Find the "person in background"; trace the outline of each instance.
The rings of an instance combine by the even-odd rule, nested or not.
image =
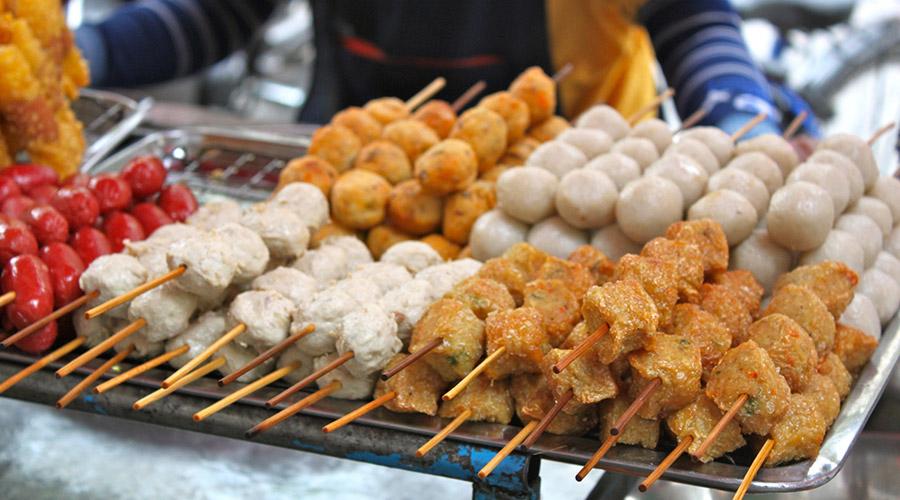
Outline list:
[[[308,122],[326,122],[337,110],[383,96],[410,96],[439,75],[449,81],[442,95],[456,97],[477,80],[486,80],[489,92],[504,89],[523,69],[536,64],[551,74],[569,62],[575,69],[561,84],[561,112],[571,119],[592,104],[606,102],[628,116],[656,95],[653,80],[654,57],[658,61],[668,82],[676,91],[675,100],[680,116],[687,116],[702,107],[709,111],[701,123],[733,131],[762,110],[769,116],[752,134],[776,133],[802,109],[802,100],[773,88],[752,61],[739,29],[740,18],[727,0],[467,0],[421,2],[417,0],[311,0],[317,54],[312,92],[298,119]],[[89,62],[95,86],[127,87],[163,81],[195,73],[245,46],[277,7],[277,0],[146,0],[123,6],[104,22],[80,27],[75,38]],[[807,134],[818,131],[811,113],[805,126]]]

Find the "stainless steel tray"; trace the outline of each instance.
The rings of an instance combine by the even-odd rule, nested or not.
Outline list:
[[[146,98],[138,102],[125,96],[111,92],[86,88],[81,90],[78,98],[71,105],[76,117],[83,123],[86,148],[81,169],[87,170],[97,163],[126,138],[129,133],[137,127],[152,106],[152,99]]]

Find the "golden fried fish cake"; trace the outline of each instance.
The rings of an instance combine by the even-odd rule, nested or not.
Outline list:
[[[551,346],[557,346],[563,342],[577,323],[581,320],[580,304],[577,298],[561,280],[553,279],[538,279],[528,283],[525,288],[523,306],[533,308],[541,314]]]
[[[705,273],[728,270],[729,249],[726,237],[720,225],[712,219],[698,219],[696,220],[674,222],[667,230],[665,236],[670,239],[686,241],[695,244],[701,253]]]
[[[466,304],[454,299],[444,298],[435,302],[428,308],[414,328],[409,347],[410,354],[415,352],[434,338],[440,338],[444,341],[422,359],[447,382],[459,380],[471,371],[480,360],[484,351],[484,325]]]
[[[659,318],[659,327],[663,328],[671,324],[673,309],[678,300],[678,286],[679,280],[674,262],[652,257],[644,257],[631,254],[627,254],[620,259],[616,268],[615,280],[632,279],[638,282],[654,301]]]
[[[677,437],[679,442],[688,437],[692,437],[692,442],[687,449],[690,454],[702,462],[706,463],[744,446],[746,443],[741,433],[740,425],[734,420],[729,421],[719,435],[713,442],[704,455],[697,457],[697,451],[702,443],[720,420],[724,414],[708,397],[701,393],[693,402],[674,412],[666,419],[666,423],[671,432]]]
[[[705,283],[701,286],[700,293],[701,297],[699,306],[705,311],[715,316],[728,330],[731,335],[733,346],[744,342],[748,337],[748,329],[753,320],[752,314],[741,299],[741,294],[728,286]]]
[[[442,403],[438,415],[444,418],[454,418],[467,409],[473,413],[467,420],[507,424],[512,420],[514,408],[513,399],[510,393],[508,380],[492,380],[485,376],[479,376],[474,379],[465,389],[452,399]]]
[[[821,299],[836,320],[839,319],[844,310],[852,300],[854,290],[858,282],[858,275],[843,263],[832,261],[825,261],[813,265],[801,266],[781,276],[775,284],[775,291],[789,284],[803,286],[809,289]]]
[[[453,109],[450,104],[445,101],[437,99],[432,99],[421,106],[414,112],[413,117],[417,120],[421,121],[434,131],[441,139],[447,138],[457,119],[456,113]]]
[[[633,371],[629,395],[634,398],[649,384],[655,379],[659,379],[661,383],[650,395],[638,411],[638,415],[648,419],[661,417],[690,403],[700,394],[702,369],[700,350],[689,338],[675,335],[655,335],[645,342],[644,349],[631,353],[628,358]]]
[[[827,426],[831,425],[837,417],[840,411],[840,404],[841,400],[840,395],[832,380],[823,374],[815,373],[802,393],[811,395],[816,400],[817,406],[823,417]]]
[[[661,237],[657,237],[647,242],[639,254],[644,257],[651,257],[674,263],[674,271],[678,279],[678,294],[680,299],[689,302],[696,302],[699,297],[699,289],[704,279],[704,271],[702,257],[698,248],[693,242],[682,240],[674,240]]]
[[[365,104],[363,109],[372,117],[383,125],[386,125],[395,121],[406,118],[411,114],[403,101],[395,97],[382,97],[370,101]]]
[[[648,449],[653,449],[657,447],[660,431],[660,420],[647,419],[635,414],[618,436],[618,444],[638,445]],[[633,401],[629,396],[621,395],[615,398],[606,400],[600,405],[600,435],[603,440],[610,435],[610,431],[616,421],[627,409]]]
[[[551,117],[556,107],[556,84],[539,66],[533,66],[520,73],[510,85],[509,91],[512,95],[525,103],[528,107],[529,125],[533,126]]]
[[[593,278],[588,268],[582,264],[561,259],[554,256],[548,255],[545,261],[538,271],[534,279],[556,279],[562,281],[572,292],[579,300],[586,294],[588,290],[593,284]]]
[[[814,343],[809,335],[801,326],[786,315],[775,313],[763,317],[752,324],[749,329],[749,337],[759,346],[765,349],[771,359],[775,364],[793,392],[800,392],[806,387],[816,370],[818,359]]]
[[[755,278],[751,272],[744,270],[734,270],[730,271],[713,273],[711,281],[716,284],[727,286],[739,292],[746,305],[748,310],[755,314],[759,310],[762,298],[765,292],[764,288]]]
[[[444,297],[455,299],[467,304],[479,319],[484,320],[492,312],[511,309],[515,308],[515,302],[506,287],[496,281],[475,275],[468,278],[456,284],[451,291],[447,293]]]
[[[835,332],[834,352],[851,374],[857,375],[869,360],[878,345],[878,341],[862,331],[852,327],[838,323]]]
[[[523,296],[526,283],[530,281],[520,267],[508,259],[501,257],[488,259],[478,271],[477,276],[484,278],[491,279],[504,285],[515,300],[516,305],[521,305],[523,301]]]
[[[836,354],[828,352],[818,365],[818,372],[830,378],[834,384],[842,400],[849,394],[853,381],[852,376]]]
[[[395,144],[403,150],[409,160],[414,163],[418,157],[430,148],[440,142],[440,137],[429,127],[424,123],[418,120],[412,119],[400,119],[384,126],[382,133],[381,138]]]
[[[385,407],[392,411],[404,413],[421,413],[432,416],[437,415],[439,396],[447,384],[427,363],[415,362],[408,366],[386,381],[379,380],[376,384],[374,395],[375,399],[390,391],[395,391],[397,396],[385,404]],[[409,355],[401,353],[394,356],[385,367],[390,369]]]
[[[349,107],[337,113],[332,118],[331,123],[349,128],[360,140],[362,145],[366,145],[378,139],[381,135],[383,127],[381,122],[377,120],[369,113],[363,109],[358,107]]]
[[[824,439],[827,428],[825,421],[820,412],[815,398],[808,394],[797,393],[791,394],[787,411],[781,419],[772,427],[770,436],[775,443],[765,462],[765,466],[773,466],[802,459],[812,458],[816,456]]]
[[[456,243],[464,245],[468,242],[472,227],[479,217],[493,208],[497,202],[493,183],[482,180],[478,180],[463,190],[449,196],[444,204],[442,230],[444,236]]]
[[[531,281],[538,278],[538,274],[541,268],[550,256],[541,250],[527,243],[521,242],[513,245],[506,250],[502,255],[502,257],[517,265],[521,270],[527,281]]]
[[[618,388],[608,367],[595,358],[588,356],[582,356],[578,358],[559,374],[553,372],[551,367],[573,351],[569,349],[552,349],[544,358],[541,363],[542,370],[554,395],[558,398],[572,389],[574,397],[561,411],[571,414],[578,414],[585,410],[584,406],[601,402],[606,399],[615,397],[618,393]]]
[[[446,261],[453,260],[457,258],[461,250],[460,246],[450,241],[442,235],[436,233],[425,236],[419,240],[429,245]]]
[[[540,420],[555,404],[555,399],[547,384],[546,379],[540,374],[519,374],[512,377],[510,381],[510,392],[514,400],[518,418],[524,423],[534,420]],[[581,436],[596,427],[599,417],[595,407],[591,406],[581,413],[572,415],[561,411],[550,423],[546,430],[548,434]]]
[[[568,260],[582,265],[587,268],[593,278],[593,285],[599,285],[611,280],[615,271],[615,263],[611,260],[600,250],[590,245],[582,245],[577,248],[568,256]]]
[[[673,317],[673,323],[669,333],[689,338],[700,349],[701,357],[701,362],[703,366],[703,380],[707,379],[711,371],[730,347],[732,342],[730,332],[715,316],[705,311],[695,304],[682,303],[676,305]]]
[[[551,348],[548,336],[543,326],[543,318],[537,310],[527,307],[523,307],[516,309],[504,310],[491,313],[487,318],[485,324],[486,348],[485,354],[488,356],[502,347],[506,349],[505,353],[488,365],[485,372],[488,377],[495,380],[519,373],[539,373],[541,359]]]
[[[835,332],[835,322],[824,303],[810,290],[804,287],[792,284],[787,284],[778,289],[773,296],[769,304],[762,313],[763,316],[779,313],[789,317],[799,324],[809,335],[813,339],[817,352],[820,357],[833,348]]]
[[[643,347],[647,338],[656,333],[659,317],[652,299],[638,282],[632,279],[625,279],[620,281],[606,283],[598,287],[592,287],[585,296],[582,306],[582,312],[588,331],[593,332],[604,324],[609,325],[609,331],[598,340],[597,347],[599,359],[604,363],[610,363],[621,355]]]

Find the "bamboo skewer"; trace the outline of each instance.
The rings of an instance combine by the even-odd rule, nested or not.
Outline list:
[[[0,395],[25,378],[38,371],[44,367],[75,350],[85,342],[87,338],[79,336],[43,357],[37,360],[33,363],[0,383]]]
[[[418,107],[439,92],[446,84],[446,80],[442,77],[438,77],[417,93],[406,101],[405,105],[408,111],[412,112]]]
[[[217,357],[205,365],[190,373],[178,379],[168,387],[159,389],[135,402],[132,407],[135,411],[140,410],[153,403],[169,395],[179,389],[191,383],[222,366],[225,362],[225,358]]]
[[[192,417],[195,422],[199,422],[236,402],[246,396],[278,380],[299,368],[301,363],[295,362],[276,370],[257,380],[248,384],[209,406],[195,413]]]
[[[482,361],[458,383],[441,397],[443,401],[448,401],[456,396],[461,392],[482,372],[494,361],[506,352],[506,346],[501,346]]]
[[[208,347],[201,353],[171,375],[162,382],[162,388],[168,388],[172,386],[181,378],[185,376],[235,338],[246,330],[246,325],[242,324],[238,324]]]
[[[872,146],[880,137],[888,132],[896,126],[896,122],[892,121],[884,125],[874,132],[867,141],[868,146]]]
[[[472,415],[472,411],[468,409],[465,409],[443,428],[416,451],[415,455],[420,458],[426,454],[460,426]]]
[[[352,411],[328,424],[323,427],[323,432],[328,433],[333,432],[352,422],[358,418],[381,406],[397,397],[396,391],[390,391]]]
[[[245,433],[245,436],[249,439],[271,428],[304,409],[312,405],[336,391],[342,388],[342,383],[338,380],[334,380],[317,391],[294,403],[272,416],[261,422]]]
[[[808,112],[804,110],[799,113],[790,123],[783,133],[783,138],[787,140],[792,138],[800,127],[808,115]]]
[[[58,319],[80,307],[89,301],[97,297],[100,293],[96,291],[87,293],[54,311],[50,314],[7,338],[0,342],[0,348],[7,348],[36,332],[51,322]]]
[[[740,128],[731,135],[732,142],[736,142],[753,129],[757,125],[763,121],[767,116],[767,112],[760,112],[746,123]]]
[[[56,371],[56,378],[62,378],[67,376],[80,367],[112,348],[120,342],[131,336],[141,328],[146,325],[146,321],[142,318],[138,318],[120,330],[97,345],[90,349]]]
[[[576,480],[580,482],[584,479],[597,464],[614,445],[618,441],[620,434],[618,435],[611,435],[607,437],[598,450],[597,450],[576,475]]]
[[[774,446],[774,440],[770,438],[767,439],[754,460],[748,469],[742,481],[733,498],[735,500],[739,500],[743,499],[756,475]]]
[[[559,374],[574,361],[585,353],[604,335],[608,332],[609,326],[608,324],[603,324],[598,328],[589,336],[586,338],[568,354],[553,366],[552,369],[553,373]]]
[[[184,345],[172,351],[166,352],[143,363],[99,385],[92,390],[96,394],[102,394],[133,378],[167,362],[174,358],[187,353],[189,350],[189,345]]]
[[[693,441],[693,436],[688,436],[680,441],[676,447],[664,459],[638,487],[640,492],[646,492],[655,481],[659,479],[672,464],[680,457]]]
[[[571,63],[567,63],[559,69],[552,77],[553,81],[557,84],[566,79],[574,69],[574,65]]]
[[[57,401],[56,406],[59,410],[66,407],[91,385],[114,366],[126,358],[134,349],[134,345],[132,344],[108,360],[77,384],[61,398]]]
[[[484,80],[480,80],[470,87],[454,101],[450,106],[454,113],[458,113],[461,109],[479,94],[486,88],[486,83]]]
[[[421,348],[410,354],[390,369],[385,370],[381,376],[382,381],[386,381],[402,370],[415,362],[443,343],[443,338],[437,337],[428,342]]]
[[[690,115],[684,120],[679,128],[675,131],[676,133],[692,127],[698,123],[707,115],[708,111],[707,109],[701,107],[694,112]]]
[[[726,426],[734,417],[748,399],[747,394],[741,394],[710,432],[695,452],[695,456],[701,456],[705,455],[709,448]]]
[[[334,360],[311,374],[269,400],[265,403],[267,407],[273,407],[281,403],[288,397],[314,382],[322,376],[334,370],[353,358],[354,354],[352,351],[344,354]]]
[[[524,440],[534,429],[538,424],[537,420],[531,421],[523,428],[496,454],[478,473],[478,477],[482,479],[486,477],[517,447],[521,444]]]
[[[675,92],[673,88],[668,88],[658,95],[650,102],[628,117],[627,121],[630,126],[632,126],[639,122],[644,116],[654,110],[666,100],[673,96]]]
[[[645,403],[656,389],[661,383],[660,378],[655,378],[643,389],[626,410],[614,423],[610,430],[610,434],[614,436],[620,434],[628,423]]]
[[[14,301],[16,297],[16,291],[10,291],[0,295],[0,307],[6,306]]]
[[[218,384],[221,388],[231,383],[271,358],[279,354],[305,336],[311,333],[315,330],[315,325],[309,324],[298,332],[288,337],[276,345],[263,352],[239,369],[218,380]]]
[[[556,401],[554,405],[544,416],[534,430],[523,443],[524,448],[530,448],[550,425],[552,421],[562,409],[574,396],[573,390],[569,389]]]
[[[182,275],[186,270],[186,266],[180,266],[167,273],[137,287],[126,293],[113,298],[86,311],[85,316],[86,319],[92,319],[105,313],[112,309],[129,301]]]

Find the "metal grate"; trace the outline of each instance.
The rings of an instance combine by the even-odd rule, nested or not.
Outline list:
[[[71,103],[72,110],[83,125],[83,131],[87,147],[85,152],[82,170],[87,169],[98,162],[114,148],[140,123],[152,104],[152,100],[148,99],[137,102],[129,98],[116,93],[87,89],[83,89],[77,99]]]

